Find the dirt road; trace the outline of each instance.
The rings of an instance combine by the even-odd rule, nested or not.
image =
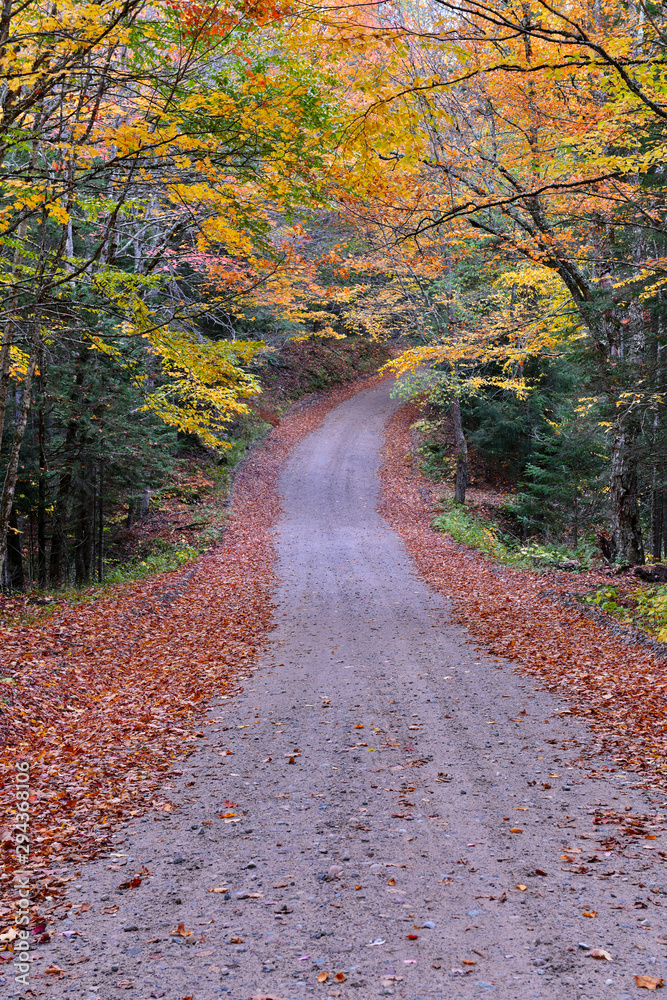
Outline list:
[[[175,810],[139,819],[118,836],[115,854],[87,866],[69,893],[73,907],[36,964],[30,993],[60,998],[148,997],[249,1000],[253,996],[428,1000],[476,997],[617,1000],[643,995],[633,976],[660,977],[664,970],[666,901],[662,834],[637,837],[621,857],[600,844],[610,828],[592,823],[596,813],[656,812],[657,803],[632,787],[632,776],[611,770],[605,780],[593,780],[574,762],[590,738],[583,724],[561,713],[566,707],[509,667],[476,651],[462,630],[449,624],[447,605],[420,581],[396,536],[375,511],[378,458],[384,423],[396,406],[385,382],[346,401],[294,450],[283,474],[284,514],[280,523],[278,612],[271,654],[245,682],[243,694],[213,706],[197,751],[175,771],[164,791]],[[143,878],[138,888],[117,889],[137,873]],[[65,971],[44,974],[51,962]]]

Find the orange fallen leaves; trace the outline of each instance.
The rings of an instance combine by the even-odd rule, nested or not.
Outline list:
[[[517,662],[523,671],[542,679],[548,688],[567,700],[575,713],[586,717],[600,736],[601,751],[613,754],[624,769],[646,775],[664,787],[667,780],[667,684],[664,680],[664,665],[647,648],[622,642],[578,608],[572,596],[609,581],[602,573],[575,574],[553,571],[547,575],[509,569],[437,532],[430,526],[438,489],[415,472],[408,458],[411,448],[410,426],[418,417],[419,409],[412,404],[403,407],[389,420],[385,442],[380,512],[400,535],[423,576],[436,591],[454,599],[454,615],[490,652]]]
[[[192,930],[187,930],[184,923],[180,923],[175,930],[172,930],[169,932],[171,935],[178,936],[185,938],[192,936],[195,932]]]
[[[653,977],[646,975],[635,975],[634,978],[638,988],[644,988],[648,990],[655,990],[664,987],[665,984],[664,979]]]

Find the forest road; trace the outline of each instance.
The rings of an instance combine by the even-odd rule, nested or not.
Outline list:
[[[376,512],[383,425],[398,405],[385,382],[344,402],[293,450],[281,476],[284,505],[278,536],[280,582],[271,648],[238,697],[216,703],[196,752],[178,767],[165,792],[175,811],[139,819],[119,833],[115,854],[85,866],[68,898],[91,908],[61,923],[39,966],[54,961],[67,975],[34,978],[30,996],[196,1000],[333,997],[348,1000],[463,998],[622,1000],[640,995],[634,975],[659,978],[664,970],[666,901],[662,838],[637,837],[621,856],[599,842],[619,827],[594,825],[594,813],[655,812],[656,802],[632,787],[634,776],[615,770],[595,780],[577,763],[582,748],[594,742],[584,723],[560,713],[567,707],[506,664],[477,652],[465,630],[449,621],[447,602],[421,582],[400,541]],[[136,889],[119,891],[116,885],[144,867],[151,873]]]

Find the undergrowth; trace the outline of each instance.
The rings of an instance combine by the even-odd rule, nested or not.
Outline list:
[[[104,584],[111,585],[120,584],[162,573],[174,571],[198,558],[210,546],[202,545],[195,547],[186,543],[171,544],[159,538],[155,545],[155,551],[148,555],[143,559],[136,559],[114,567],[107,571]]]
[[[572,571],[587,571],[590,567],[594,551],[591,545],[582,544],[576,550],[563,545],[555,545],[533,540],[523,543],[502,531],[494,521],[472,512],[464,505],[457,503],[450,497],[444,497],[440,502],[442,513],[435,518],[433,524],[436,529],[449,535],[456,541],[481,551],[501,564],[520,569],[560,569]]]
[[[601,587],[581,599],[583,603],[597,607],[623,623],[632,625],[650,634],[659,642],[667,642],[667,586],[639,588],[630,594],[621,594],[618,588],[610,585]]]

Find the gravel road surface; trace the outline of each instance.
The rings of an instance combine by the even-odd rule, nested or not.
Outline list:
[[[376,514],[377,470],[384,423],[398,405],[385,382],[344,402],[293,451],[281,477],[284,506],[278,537],[280,582],[271,652],[244,683],[243,693],[213,705],[196,752],[176,767],[163,790],[175,809],[140,818],[117,834],[114,854],[87,865],[69,891],[70,915],[59,921],[51,944],[39,949],[29,994],[10,984],[9,996],[194,1000],[329,997],[351,1000],[459,998],[623,1000],[644,995],[633,977],[664,975],[667,903],[662,824],[640,823],[619,852],[606,850],[604,837],[618,836],[619,824],[594,824],[595,816],[654,815],[664,808],[660,795],[635,789],[636,777],[613,769],[597,780],[577,761],[596,740],[583,723],[564,713],[568,708],[510,666],[478,651],[464,630],[449,623],[447,603],[422,584],[399,539]],[[143,880],[136,889],[116,888],[139,873]],[[44,973],[52,963],[64,971]]]

